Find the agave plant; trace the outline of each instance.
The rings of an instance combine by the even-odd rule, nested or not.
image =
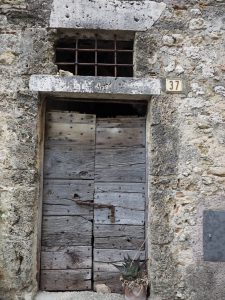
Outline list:
[[[145,300],[146,298],[148,283],[148,279],[146,269],[146,261],[142,262],[139,257],[138,259],[132,259],[128,254],[127,257],[124,257],[124,261],[122,265],[118,265],[114,264],[115,267],[120,271],[121,275],[121,279],[122,285],[124,289],[125,295],[125,299],[128,300]]]
[[[114,264],[115,267],[121,272],[121,276],[122,276],[124,280],[134,280],[141,276],[143,274],[140,274],[144,271],[145,267],[145,261],[143,262],[141,262],[140,257],[136,259],[132,259],[128,254],[127,257],[124,257],[124,261],[122,265],[118,265]]]

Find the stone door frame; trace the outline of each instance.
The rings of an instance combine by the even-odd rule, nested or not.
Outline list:
[[[148,105],[146,117],[146,198],[146,210],[148,210],[148,219],[146,222],[146,248],[147,258],[150,258],[151,248],[150,237],[149,218],[151,218],[150,203],[151,199],[150,186],[150,179],[151,129],[151,97],[161,95],[161,80],[157,78],[126,78],[98,77],[78,76],[64,77],[55,75],[32,75],[29,84],[30,90],[37,96],[39,96],[41,103],[39,119],[39,160],[40,188],[38,206],[38,213],[36,227],[36,234],[37,238],[36,242],[37,256],[37,282],[37,287],[39,282],[40,259],[41,223],[42,218],[43,180],[43,168],[44,148],[45,126],[45,121],[46,101],[48,96],[62,98],[79,99],[81,102],[83,98],[93,101],[101,99],[104,99],[105,101],[116,100],[127,102],[134,100],[144,100],[148,102]]]

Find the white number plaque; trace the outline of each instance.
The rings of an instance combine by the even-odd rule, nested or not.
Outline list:
[[[166,92],[172,93],[176,93],[183,92],[183,84],[182,80],[178,79],[166,79]]]

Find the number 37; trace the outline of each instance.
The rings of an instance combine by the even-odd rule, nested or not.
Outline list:
[[[182,85],[182,81],[180,80],[171,80],[167,79],[166,82],[166,91],[171,92],[181,92],[183,90]]]

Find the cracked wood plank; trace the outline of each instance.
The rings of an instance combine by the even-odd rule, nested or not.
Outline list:
[[[89,201],[93,200],[94,194],[94,181],[90,180],[53,180],[45,180],[44,187],[43,213],[43,215],[79,215],[84,216],[90,219],[93,219],[93,209],[92,207],[77,205],[76,200],[78,199],[81,201]]]

